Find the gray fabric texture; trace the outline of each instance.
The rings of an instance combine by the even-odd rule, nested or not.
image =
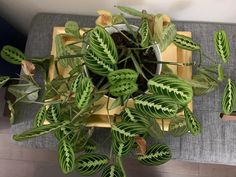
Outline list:
[[[223,84],[214,92],[206,96],[194,98],[194,112],[202,125],[202,134],[195,137],[189,134],[179,138],[175,138],[167,134],[165,141],[172,149],[174,159],[179,159],[205,163],[215,163],[236,165],[236,122],[230,121],[224,122],[218,117],[221,109],[220,101],[223,91]],[[42,57],[50,54],[52,41],[52,31],[54,26],[63,26],[67,20],[74,20],[78,22],[80,26],[86,27],[90,27],[94,26],[96,17],[75,15],[53,14],[38,14],[33,19],[28,37],[25,54],[28,58],[35,57]],[[204,53],[214,58],[218,59],[214,50],[213,35],[216,30],[223,29],[228,33],[229,38],[231,41],[232,53],[230,62],[226,69],[226,74],[236,80],[236,76],[234,68],[236,61],[236,39],[236,24],[222,24],[195,22],[175,22],[179,31],[192,31],[193,40],[203,46]],[[16,124],[12,126],[12,134],[18,133],[31,127],[33,119],[39,107],[32,104],[28,105],[18,104],[16,110]],[[57,142],[52,135],[47,135],[42,137],[19,143],[22,145],[34,148],[43,148],[56,149]],[[95,138],[98,143],[107,137],[108,129],[98,129],[95,134]],[[107,152],[109,148],[105,146],[106,142],[100,145],[101,151]],[[38,81],[43,81],[38,71],[35,76]],[[193,56],[193,60],[197,61],[199,57],[196,53]],[[139,22],[136,20],[131,20],[136,24]]]

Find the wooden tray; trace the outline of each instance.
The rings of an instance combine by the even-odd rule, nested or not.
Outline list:
[[[173,44],[171,44],[162,54],[162,60],[164,61],[177,62],[183,62],[185,63],[192,62],[192,52],[178,48]],[[93,127],[104,127],[109,128],[110,126],[109,120],[107,114],[106,105],[107,101],[107,97],[104,96],[99,100],[95,103],[98,104],[104,104],[104,107],[100,110],[95,113],[89,120],[89,122],[86,126]],[[191,79],[192,77],[192,67],[190,66],[184,66],[168,65],[176,75],[177,73],[179,77],[184,78]],[[53,31],[53,35],[52,46],[51,55],[57,56],[56,55],[55,40],[55,36],[58,34],[65,33],[64,28],[65,27],[54,27]],[[71,68],[70,67],[66,68],[63,68],[58,62],[58,68],[60,73],[65,77],[67,77],[69,72]],[[49,80],[53,79],[55,75],[55,67],[54,63],[52,63],[49,68]],[[119,107],[110,111],[109,112],[109,117],[112,118],[114,114],[118,114],[121,110],[121,107]],[[168,131],[169,124],[170,120],[168,120],[168,119],[164,121],[164,131]],[[183,32],[179,31],[178,34],[181,34],[186,36],[191,37],[191,32],[187,32],[185,31]],[[133,107],[133,102],[129,101],[128,105]],[[109,105],[110,107],[113,101],[111,98],[109,101]],[[191,110],[192,110],[192,102],[188,105]],[[157,119],[158,123],[161,125],[162,121],[159,119]]]

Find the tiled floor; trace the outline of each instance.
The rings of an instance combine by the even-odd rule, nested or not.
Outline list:
[[[57,159],[57,154],[55,151],[51,151],[42,149],[29,149],[15,145],[11,139],[9,128],[8,118],[0,115],[0,177],[62,177],[64,176],[61,172],[58,166]],[[134,160],[129,159],[125,161],[125,167],[127,172],[127,177],[236,177],[236,166],[215,165],[209,164],[203,164],[186,162],[177,160],[173,160],[163,165],[156,167],[145,167],[141,165]],[[4,103],[3,100],[3,92],[4,91],[0,90],[0,108],[2,108]],[[74,173],[66,176],[70,177],[79,177],[79,174]]]

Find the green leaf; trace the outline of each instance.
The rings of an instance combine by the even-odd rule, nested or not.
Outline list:
[[[110,86],[109,90],[110,94],[117,97],[122,96],[129,96],[131,95],[138,90],[138,85],[135,83],[129,81],[123,80],[125,81],[122,81]]]
[[[79,87],[76,92],[76,104],[79,109],[81,109],[87,107],[91,98],[93,90],[94,87],[92,82],[90,78],[84,77],[80,80],[79,85]]]
[[[176,113],[177,113],[178,107],[175,100],[163,95],[144,95],[137,97],[135,100],[135,108],[141,113],[147,116],[149,116],[153,118],[165,118],[163,119],[175,117]]]
[[[62,127],[58,129],[54,132],[55,137],[59,140],[57,141],[65,140],[72,145],[77,137],[76,135],[76,131],[75,133],[70,127]]]
[[[112,102],[111,108],[110,106],[109,110],[111,110],[117,107],[122,105],[123,104],[127,102],[130,96],[121,96],[117,98]]]
[[[134,54],[131,54],[131,58],[133,63],[136,70],[143,78],[147,79],[144,73],[139,64],[133,55]]]
[[[80,174],[84,176],[91,175],[92,175],[98,172],[107,164],[108,164],[109,160],[107,156],[99,154],[84,154],[79,156],[76,162],[76,171]]]
[[[145,155],[142,155],[138,156],[138,161],[145,165],[149,165],[151,166],[156,165],[160,165],[165,163],[171,159],[171,151],[169,147],[166,145],[158,144],[150,147],[147,151]]]
[[[6,45],[2,48],[1,53],[1,57],[8,62],[13,64],[17,64],[17,65],[21,64],[21,61],[25,59],[25,55],[18,49],[14,47],[9,45]]]
[[[121,116],[123,121],[128,122],[139,123],[145,126],[145,127],[149,127],[150,125],[149,119],[145,116],[139,113],[136,109],[132,108],[126,108],[120,113],[120,117]]]
[[[63,36],[61,34],[57,34],[59,35],[56,35],[55,39],[56,53],[56,57],[59,58],[60,58],[67,55],[65,51],[65,46]],[[60,59],[59,62],[63,67],[67,67],[68,65],[68,64],[65,59]]]
[[[112,38],[108,32],[102,27],[98,26],[97,26],[90,32],[89,39],[89,47],[95,54],[98,58],[106,63],[111,64],[116,64],[118,59],[118,55],[116,47],[114,42]]]
[[[91,153],[96,151],[96,146],[95,142],[91,139],[89,139],[85,145],[84,147],[84,151],[87,153]]]
[[[128,14],[133,16],[142,17],[143,15],[143,13],[142,12],[132,8],[123,6],[114,6],[117,8],[121,11]]]
[[[160,49],[162,53],[174,40],[176,35],[176,28],[174,24],[173,23],[169,23],[168,25],[163,28],[162,35],[162,40],[160,42]]]
[[[112,24],[114,25],[115,24],[119,24],[123,22],[123,17],[120,15],[113,14],[112,17]]]
[[[116,70],[114,71],[109,73],[108,76],[108,80],[110,84],[117,84],[115,83],[120,82],[126,80],[128,82],[136,82],[138,77],[138,73],[135,71],[131,69],[128,69],[124,68],[126,69],[122,69]]]
[[[199,96],[204,95],[212,91],[217,87],[218,83],[213,79],[207,75],[203,74],[196,74],[198,75],[194,75],[192,80],[195,82],[199,83],[198,85],[194,85],[193,88],[193,92],[194,96]]]
[[[148,132],[150,136],[154,138],[158,141],[163,141],[164,139],[163,133],[160,126],[157,122],[156,119],[152,119],[148,120],[150,121],[150,127],[148,127]]]
[[[222,81],[223,81],[224,77],[224,71],[221,64],[218,64],[217,73],[218,71],[218,76],[217,80]]]
[[[177,47],[187,50],[193,51],[197,51],[201,49],[200,45],[196,44],[198,43],[193,42],[192,38],[182,35],[178,34],[176,34],[176,35],[173,42],[174,42]]]
[[[134,145],[134,138],[130,138],[126,141],[122,142],[118,141],[114,138],[112,140],[112,147],[113,151],[116,155],[120,157],[123,156],[127,155],[132,149]]]
[[[171,120],[171,121],[169,125],[169,131],[173,136],[178,137],[179,137],[187,133],[188,132],[188,128],[187,127],[185,118],[182,116],[178,116],[180,117],[177,117]]]
[[[191,101],[193,96],[193,91],[191,85],[180,79],[172,77],[166,76],[156,76],[148,81],[148,85],[149,91],[155,94],[160,95],[165,95],[171,98],[176,101],[176,103],[181,105],[185,105]]]
[[[82,76],[80,73],[76,78],[71,85],[71,88],[72,92],[76,92],[79,87],[79,84],[82,78]]]
[[[79,30],[80,30],[77,22],[73,21],[67,21],[65,25],[65,31],[66,33],[71,35],[75,37],[75,38],[79,38],[80,37],[80,33]]]
[[[204,89],[208,88],[207,84],[204,82],[199,81],[196,79],[185,79],[183,80],[194,88],[204,88]]]
[[[220,30],[216,32],[215,31],[214,38],[215,49],[218,55],[224,63],[228,63],[230,56],[231,53],[230,48],[229,42],[226,32],[224,30]]]
[[[66,58],[62,58],[58,61],[64,60],[62,61],[66,63],[72,68],[73,68],[77,66],[82,63],[81,58],[81,56],[83,56],[81,47],[79,47],[75,45],[66,45],[65,48],[65,52],[64,57]]]
[[[236,105],[236,88],[234,82],[230,79],[229,78],[226,86],[227,87],[225,87],[222,99],[222,109],[223,113],[227,115],[231,114],[234,110]]]
[[[60,122],[60,104],[53,104],[49,106],[47,110],[47,112],[46,119],[51,123],[55,123]]]
[[[110,165],[108,166],[104,169],[102,174],[101,177],[123,177],[123,174],[119,167],[115,165]]]
[[[112,72],[116,69],[116,65],[111,64],[107,63],[102,59],[104,58],[99,58],[92,49],[88,49],[84,57],[84,60],[86,65],[92,72],[97,74],[101,76],[106,76],[111,72]]]
[[[141,47],[145,48],[149,46],[150,37],[149,34],[149,29],[148,20],[145,18],[143,18],[142,21],[139,31],[139,32],[141,36],[141,44],[140,42]]]
[[[121,123],[113,124],[112,127],[112,132],[113,138],[114,138],[119,142],[125,142],[138,135],[143,134],[147,131],[147,128],[141,124],[128,122],[119,122]]]
[[[36,137],[49,133],[58,129],[69,124],[71,122],[67,121],[63,121],[63,122],[56,123],[45,125],[43,125],[39,127],[33,128],[29,130],[25,131],[22,133],[17,135],[13,135],[13,139],[16,141],[21,141]]]
[[[172,68],[171,70],[167,64],[162,64],[162,67],[161,72],[165,75],[173,75],[174,74],[172,70]]]
[[[9,121],[10,119],[10,124],[14,124],[15,120],[15,111],[13,105],[10,100],[7,101],[9,112],[10,110],[10,116]]]
[[[196,136],[200,134],[201,132],[201,125],[200,123],[188,107],[185,107],[184,110],[184,114],[187,127],[192,134],[192,135]]]
[[[47,111],[46,110],[46,106],[45,105],[41,107],[36,115],[34,119],[33,126],[34,127],[38,127],[42,126],[44,122],[46,119]]]
[[[72,172],[75,166],[75,155],[72,147],[67,141],[63,140],[59,143],[58,148],[58,156],[59,162],[61,169],[64,174],[68,174],[68,173]]]
[[[28,84],[19,84],[11,85],[8,87],[8,91],[16,97],[17,99],[22,98],[21,100],[24,101],[36,101],[38,98],[38,94],[39,88],[36,86],[30,83]]]
[[[158,43],[161,43],[163,39],[162,39],[163,23],[163,16],[162,14],[158,14],[154,16],[154,32],[153,36],[154,40]]]
[[[11,78],[8,76],[0,76],[0,89],[3,85],[4,87],[4,84]]]

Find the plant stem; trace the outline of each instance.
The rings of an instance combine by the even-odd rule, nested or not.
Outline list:
[[[108,95],[106,107],[107,115],[108,121],[111,126],[111,122],[109,112],[109,106],[110,96]]]
[[[58,67],[58,60],[55,60],[55,64],[54,62],[55,65],[56,73],[59,77],[60,75],[60,73]]]
[[[143,65],[141,65],[141,68],[145,69],[151,76],[155,76],[155,74],[154,74],[148,69]]]
[[[36,104],[49,105],[53,104],[62,103],[62,101],[53,101],[43,102],[29,101],[22,101],[20,102],[27,103]]]
[[[104,94],[108,92],[108,89],[103,89],[105,90],[100,90],[95,92],[95,94],[99,94],[103,93]]]
[[[144,63],[148,63],[159,64],[167,64],[171,65],[184,66],[191,66],[195,64],[194,62],[184,63],[172,62],[158,61],[144,60],[143,61]]]
[[[129,58],[130,60],[130,56],[128,56],[126,57],[117,63],[119,64],[123,62],[128,60]]]
[[[98,89],[104,80],[105,78],[106,77],[102,77],[99,82],[96,86]]]
[[[132,29],[130,25],[122,13],[121,16],[124,22],[129,30],[129,31],[132,35],[136,41],[136,46],[138,44],[139,45],[137,37]]]
[[[117,163],[118,163],[121,170],[123,174],[123,177],[126,177],[126,175],[123,165],[121,158],[122,157],[116,156]]]
[[[137,45],[139,44],[137,43],[130,38],[117,28],[118,27],[112,26],[114,28],[120,33],[129,41]],[[131,34],[132,34],[132,33],[131,32]]]
[[[85,55],[83,54],[78,54],[74,55],[67,55],[59,57],[58,56],[58,60],[64,59],[71,58],[83,57]]]

